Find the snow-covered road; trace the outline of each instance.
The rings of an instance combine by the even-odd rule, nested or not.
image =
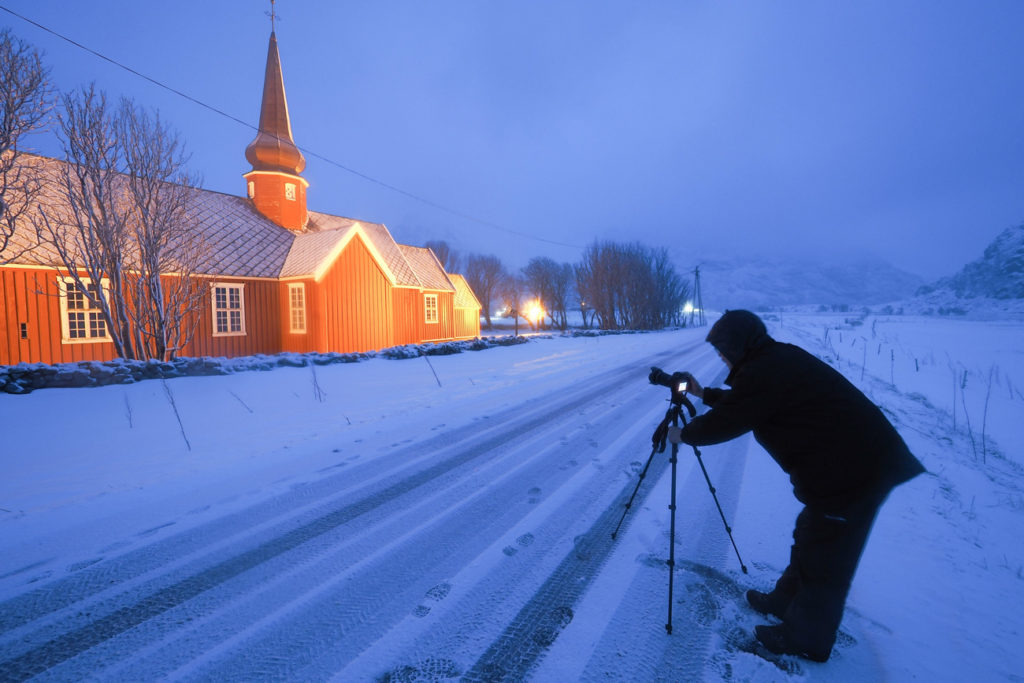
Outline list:
[[[0,396],[0,680],[79,680],[592,681],[1017,680],[1021,617],[1001,607],[1021,595],[1020,512],[1019,421],[1001,416],[1019,414],[1019,327],[985,325],[966,353],[950,341],[945,321],[886,321],[855,326],[842,318],[790,316],[771,330],[835,362],[882,406],[932,473],[898,489],[883,509],[855,580],[833,657],[824,665],[787,657],[771,662],[744,651],[760,618],[744,604],[745,589],[767,587],[787,562],[792,521],[799,509],[786,477],[749,437],[703,450],[703,459],[750,574],[744,576],[692,450],[679,451],[672,635],[666,635],[671,481],[668,454],[655,455],[620,534],[610,538],[651,450],[650,435],[668,408],[668,390],[648,384],[649,366],[691,371],[708,385],[720,382],[725,369],[697,330],[590,338],[556,337],[477,353],[290,368],[87,389],[49,389],[22,396]],[[960,428],[943,406],[950,374],[932,358],[967,359],[1000,369],[977,375],[957,395]],[[995,378],[987,460],[976,455],[964,412],[988,408],[985,377]],[[877,329],[884,353],[865,354],[863,339]]]
[[[118,555],[116,541],[106,551],[114,555],[4,603],[0,618],[4,678],[82,679],[97,676],[133,681],[163,677],[212,680],[315,679],[364,680],[390,676],[394,680],[462,675],[469,680],[520,680],[533,671],[580,609],[616,610],[607,628],[618,629],[617,620],[645,621],[662,636],[628,649],[641,671],[679,665],[687,678],[700,670],[704,658],[686,613],[678,613],[674,648],[664,636],[664,596],[668,582],[664,558],[638,556],[628,540],[630,525],[647,502],[668,522],[667,498],[652,503],[648,496],[669,462],[667,455],[657,455],[617,542],[610,538],[649,452],[650,434],[667,408],[667,391],[647,385],[644,370],[651,365],[709,370],[707,347],[691,342],[644,358],[623,358],[619,367],[561,372],[564,382],[551,378],[541,393],[464,425],[421,432],[418,421],[388,421],[389,453],[377,458],[347,457],[286,492],[175,534],[160,535],[160,525],[147,531],[155,540]],[[679,539],[716,568],[728,561],[726,536],[693,457],[680,457]],[[732,445],[741,458],[713,458],[710,467],[728,516],[741,475],[745,441]],[[580,604],[611,561],[615,585],[589,592],[590,607]],[[602,657],[596,653],[589,666],[599,673]]]

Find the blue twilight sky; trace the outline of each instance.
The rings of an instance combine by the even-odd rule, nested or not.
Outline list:
[[[1022,0],[792,0],[767,1],[437,0],[279,0],[277,28],[294,137],[301,148],[463,215],[454,215],[307,154],[310,209],[386,223],[400,242],[445,239],[462,252],[495,253],[515,267],[538,255],[571,262],[594,239],[636,240],[671,248],[680,267],[725,255],[875,255],[928,278],[950,273],[977,256],[996,233],[1024,220],[1024,7]],[[5,7],[252,125],[257,122],[270,24],[267,0],[216,0],[204,3],[125,0],[0,0]],[[111,96],[128,95],[158,111],[183,134],[207,189],[244,195],[245,149],[255,130],[186,101],[0,9],[0,23],[44,50],[57,87],[69,89],[94,81]],[[58,156],[56,142],[39,138],[36,149]]]

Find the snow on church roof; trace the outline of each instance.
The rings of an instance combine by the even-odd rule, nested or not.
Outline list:
[[[463,276],[459,274],[447,274],[455,288],[456,292],[454,300],[454,306],[456,309],[463,308],[480,310],[482,306],[469,285]]]
[[[208,249],[197,270],[201,274],[224,277],[259,278],[315,277],[336,257],[339,248],[358,233],[362,235],[383,269],[396,286],[455,291],[454,287],[430,250],[398,244],[384,225],[311,211],[306,230],[297,234],[279,226],[258,212],[249,199],[202,189],[194,189],[191,209]],[[8,257],[16,255],[15,263],[63,267],[53,249],[39,241],[30,222],[24,219],[5,253]],[[53,188],[45,202],[56,207],[51,216],[68,215],[58,204],[66,203],[58,189],[62,160],[25,154],[26,161],[43,167]]]
[[[397,245],[407,261],[412,267],[422,287],[426,289],[445,291],[455,291],[454,287],[448,278],[443,268],[431,250],[426,248],[414,247],[406,245]]]

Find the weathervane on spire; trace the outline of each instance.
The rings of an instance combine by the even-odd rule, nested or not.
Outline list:
[[[271,8],[270,12],[265,12],[266,15],[270,17],[272,26],[272,32],[275,32],[275,23],[278,16],[275,9],[275,0],[270,0]]]

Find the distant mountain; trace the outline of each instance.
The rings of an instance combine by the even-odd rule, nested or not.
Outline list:
[[[1024,224],[1003,230],[985,250],[981,258],[968,264],[958,273],[919,288],[917,292],[918,296],[925,296],[946,290],[961,298],[1024,299]]]
[[[924,283],[920,277],[901,270],[883,261],[864,259],[844,264],[773,258],[754,260],[736,259],[701,262],[701,283],[703,303],[706,309],[746,308],[764,310],[785,306],[814,304],[830,306],[835,305],[861,306],[892,302],[912,295]]]

